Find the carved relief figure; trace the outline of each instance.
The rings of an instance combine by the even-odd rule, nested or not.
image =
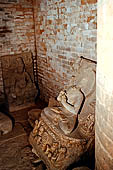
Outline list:
[[[29,52],[25,52],[27,53],[23,53],[15,55],[4,56],[1,58],[2,64],[3,75],[4,85],[5,94],[6,96],[10,111],[14,111],[25,107],[28,105],[33,105],[37,92],[36,88],[33,82],[34,78],[33,71],[33,67],[32,54]]]
[[[26,95],[26,92],[29,90],[26,90],[32,87],[32,81],[30,76],[25,69],[25,65],[23,59],[20,57],[16,59],[16,63],[17,67],[15,71],[14,80],[14,85],[13,89],[14,88],[13,90],[12,97],[16,98],[22,96]]]

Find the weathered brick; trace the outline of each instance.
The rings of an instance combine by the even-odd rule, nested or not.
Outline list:
[[[2,42],[2,44],[0,46],[0,56],[13,54],[17,54],[26,51],[32,51],[34,55],[35,52],[34,43],[34,29],[31,28],[33,28],[34,23],[33,18],[33,10],[32,1],[29,1],[25,0],[23,5],[23,1],[21,0],[8,0],[7,3],[0,1],[0,28],[0,42]],[[4,80],[0,79],[0,85],[2,80],[3,81]],[[4,89],[1,88],[0,86],[0,91]],[[0,69],[1,71],[1,66]],[[32,30],[32,32],[30,31]]]
[[[87,18],[87,22],[89,22],[95,18],[95,16],[90,16]]]
[[[0,49],[0,55],[7,55],[15,53],[19,53],[23,51],[32,51],[35,55],[35,47],[34,43],[35,41],[34,37],[36,37],[37,58],[39,78],[43,80],[39,82],[40,88],[46,79],[46,83],[45,89],[41,88],[41,95],[46,96],[58,94],[59,90],[63,88],[63,84],[68,83],[69,79],[73,73],[72,72],[72,68],[74,71],[74,65],[76,62],[77,58],[83,55],[91,59],[96,60],[96,50],[95,46],[96,42],[96,14],[97,10],[94,4],[97,0],[88,1],[90,0],[80,0],[76,1],[76,2],[72,0],[68,1],[64,0],[56,1],[33,0],[35,1],[33,3],[32,0],[20,0],[16,3],[11,0],[12,2],[8,4],[1,4],[0,11],[2,13],[2,17],[0,20],[1,26],[4,26],[4,22],[8,22],[9,30],[13,32],[4,32],[0,33],[0,42],[2,42]],[[81,46],[82,42],[86,42],[88,45]],[[50,84],[50,77],[54,76],[51,80]],[[53,89],[51,93],[48,89]],[[57,81],[59,83],[56,87]],[[88,49],[92,47],[92,50]],[[48,74],[46,71],[49,70]],[[53,82],[54,78],[56,80]]]
[[[81,0],[81,5],[86,5],[87,1],[88,0]]]
[[[97,0],[87,0],[88,5],[89,4],[92,4],[97,3]]]

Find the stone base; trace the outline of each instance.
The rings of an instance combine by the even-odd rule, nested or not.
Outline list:
[[[67,135],[63,134],[61,130],[56,128],[46,117],[42,111],[41,117],[39,121],[37,120],[34,128],[30,135],[29,139],[30,143],[40,158],[46,165],[49,170],[64,170],[70,165],[73,163],[78,162],[83,154],[88,151],[89,147],[90,149],[91,144],[94,139],[94,134],[91,135],[89,139],[85,138],[82,135],[79,139],[76,135],[75,139],[74,137],[65,136]]]

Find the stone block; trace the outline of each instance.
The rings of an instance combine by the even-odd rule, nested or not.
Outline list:
[[[5,114],[1,112],[0,113],[0,136],[3,135],[4,135],[10,132],[11,130],[12,132],[13,123],[12,125],[12,120]]]
[[[34,82],[33,64],[32,55],[29,51],[28,53],[23,53],[15,55],[3,56],[2,59],[2,68],[3,72],[4,86],[5,92],[7,99],[9,107],[9,110],[12,111],[18,110],[29,106],[34,105],[35,98],[37,94],[37,91]]]

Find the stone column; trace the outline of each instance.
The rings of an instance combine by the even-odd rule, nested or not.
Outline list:
[[[97,43],[97,54],[98,52],[97,59],[97,80],[96,87],[97,85],[96,94],[96,123],[95,139],[96,147],[96,155],[95,153],[96,160],[96,164],[97,170],[113,170],[113,0],[99,0],[98,3],[98,22]]]

